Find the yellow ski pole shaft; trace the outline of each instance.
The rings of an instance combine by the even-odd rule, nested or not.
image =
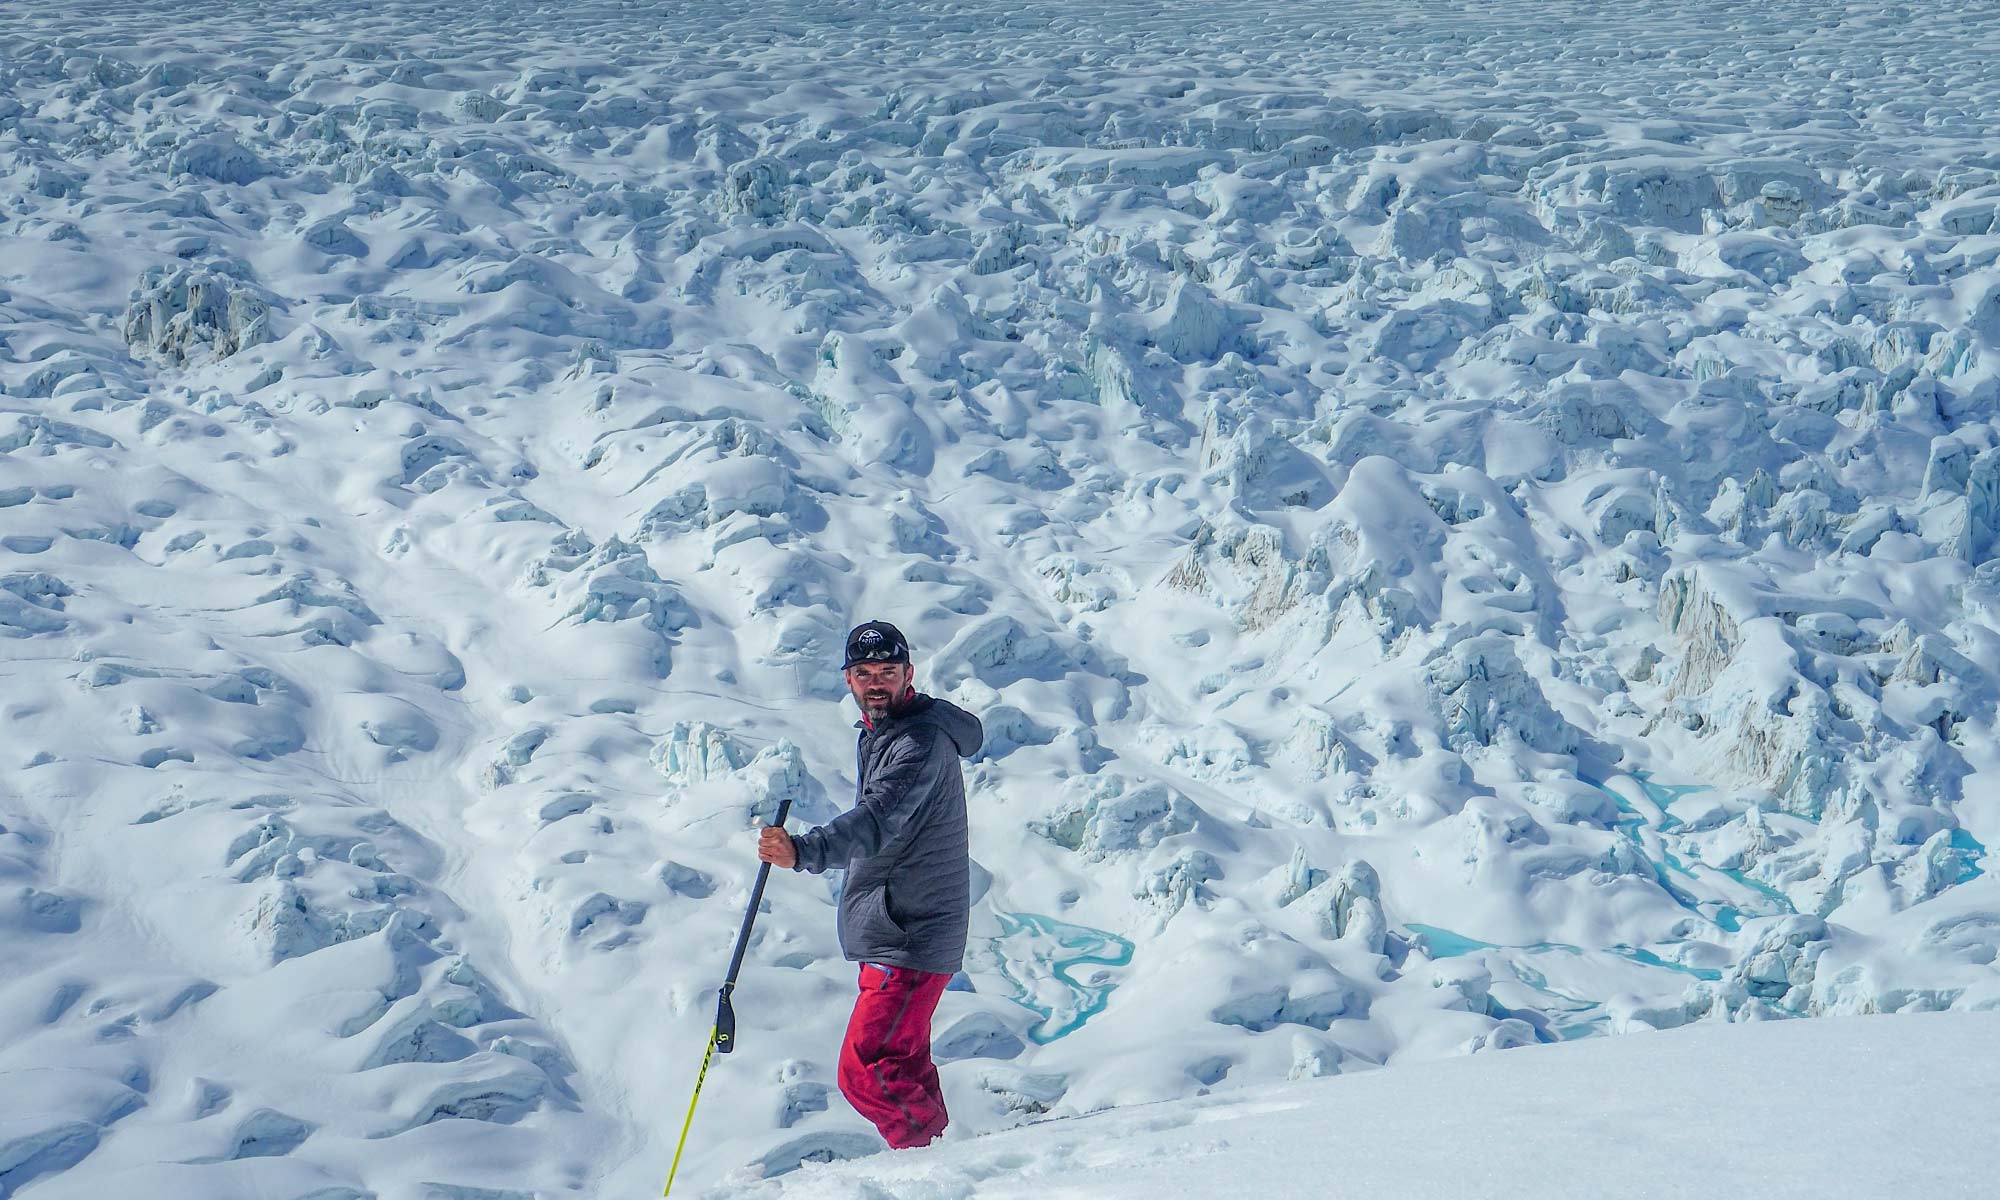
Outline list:
[[[663,1198],[670,1194],[674,1176],[677,1172],[678,1164],[686,1142],[702,1083],[716,1046],[718,1032],[713,1029],[701,1064],[687,1116],[669,1175],[662,1193]]]

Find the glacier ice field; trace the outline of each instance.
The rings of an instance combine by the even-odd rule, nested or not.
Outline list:
[[[966,766],[975,875],[972,947],[933,1024],[955,1138],[1101,1110],[1468,1054],[1696,1024],[2000,1007],[2000,184],[2000,7],[1863,0],[1540,5],[736,0],[10,4],[0,7],[0,1144],[0,1196],[468,1200],[655,1194],[673,1151],[756,868],[754,828],[788,798],[799,829],[852,802],[854,714],[838,668],[844,631],[879,616],[910,635],[919,686],[981,715],[988,743]],[[741,1048],[709,1069],[675,1194],[880,1146],[833,1083],[855,979],[833,936],[839,877],[773,874],[735,998]]]

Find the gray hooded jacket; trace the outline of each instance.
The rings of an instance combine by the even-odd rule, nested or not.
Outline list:
[[[919,693],[870,729],[858,721],[856,806],[825,825],[795,836],[796,869],[814,873],[844,867],[847,873],[837,910],[838,935],[845,958],[943,974],[962,970],[969,918],[970,880],[966,800],[959,758],[975,754],[984,741],[979,719],[947,701]]]

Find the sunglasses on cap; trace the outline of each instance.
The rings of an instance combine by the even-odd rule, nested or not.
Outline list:
[[[908,661],[910,656],[907,642],[895,631],[869,627],[858,631],[847,644],[844,669],[865,662],[885,662]]]

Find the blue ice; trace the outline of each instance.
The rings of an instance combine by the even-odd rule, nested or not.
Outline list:
[[[1131,963],[1133,943],[1107,931],[1071,924],[1030,913],[997,912],[1003,932],[987,941],[991,969],[1006,979],[1015,992],[1009,999],[1043,1018],[1027,1035],[1035,1044],[1046,1044],[1074,1032],[1105,1007],[1116,984],[1095,971],[1087,981],[1076,978],[1071,971],[1083,966],[1118,967]]]

